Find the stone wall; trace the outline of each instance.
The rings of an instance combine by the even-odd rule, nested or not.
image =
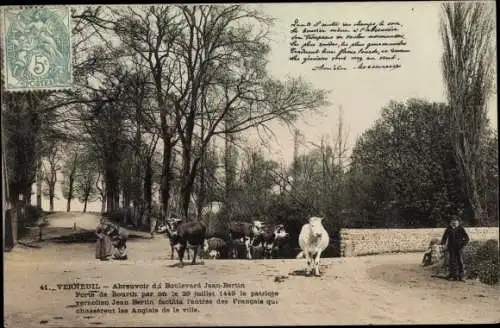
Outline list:
[[[426,250],[432,238],[437,238],[440,240],[444,232],[444,228],[433,228],[429,229],[341,229],[340,234],[340,255],[343,257],[349,257],[363,255],[378,254],[396,252],[413,252]],[[498,240],[499,236],[499,227],[481,227],[479,228],[465,228],[471,240],[483,240],[494,239]]]

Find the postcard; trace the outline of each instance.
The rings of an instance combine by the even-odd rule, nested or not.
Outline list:
[[[145,327],[498,323],[500,319],[498,194],[497,75],[495,2],[373,2],[283,3],[28,5],[1,6],[2,212],[4,237],[4,327]]]

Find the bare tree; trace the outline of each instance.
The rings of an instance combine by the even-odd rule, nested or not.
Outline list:
[[[174,42],[180,35],[179,28],[180,24],[178,19],[179,13],[174,6],[151,6],[143,8],[133,8],[129,7],[123,10],[116,10],[115,13],[120,16],[115,25],[114,30],[126,48],[129,56],[136,58],[150,78],[153,85],[156,107],[159,113],[161,137],[163,142],[163,155],[162,174],[160,191],[162,201],[163,213],[168,216],[172,173],[173,150],[177,141],[175,133],[175,124],[173,120],[172,111],[169,107],[172,103],[171,96],[172,82],[176,78],[171,76],[175,70],[175,61],[172,60],[174,48]]]
[[[476,226],[481,224],[483,212],[478,189],[478,180],[481,176],[480,153],[481,140],[487,125],[487,102],[493,90],[493,72],[492,68],[494,55],[494,30],[496,26],[493,15],[494,9],[491,5],[480,2],[456,2],[444,4],[441,22],[441,33],[444,49],[442,60],[442,68],[447,91],[450,108],[450,127],[455,158],[462,181],[464,191],[468,198]]]
[[[266,69],[266,57],[269,51],[267,43],[267,28],[273,21],[259,12],[238,5],[222,6],[182,6],[181,10],[186,23],[183,36],[178,40],[181,53],[179,63],[183,76],[187,77],[176,91],[178,94],[175,98],[174,104],[176,115],[177,130],[182,146],[182,155],[183,163],[181,189],[183,215],[188,216],[189,204],[200,162],[212,137],[239,133],[243,131],[265,125],[272,120],[279,120],[290,123],[302,112],[318,107],[324,103],[324,92],[313,88],[299,79],[291,79],[285,82],[272,80],[268,75]],[[204,130],[200,130],[200,117],[204,117]],[[197,139],[200,144],[199,150],[192,146]],[[187,91],[188,97],[182,97]]]
[[[75,197],[75,182],[77,178],[78,173],[79,163],[81,161],[79,148],[77,145],[73,145],[73,147],[67,147],[70,151],[67,156],[63,169],[63,180],[61,185],[64,197],[67,201],[66,208],[67,213],[71,211],[71,202]]]

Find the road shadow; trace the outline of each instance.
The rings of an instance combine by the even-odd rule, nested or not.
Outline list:
[[[181,268],[185,266],[194,266],[205,265],[205,263],[203,262],[197,262],[193,264],[194,263],[189,262],[185,262],[181,264],[182,263],[179,262],[172,264],[167,267],[174,268]]]
[[[295,270],[289,273],[288,275],[291,276],[295,276],[314,277],[321,277],[323,276],[325,271],[328,267],[327,265],[320,265],[320,274],[319,276],[315,276],[313,272],[309,274],[306,273],[306,269]]]
[[[448,277],[446,276],[438,275],[435,274],[431,275],[431,278],[435,278],[444,280],[449,281],[450,281]],[[464,280],[458,280],[458,282],[466,282],[466,279],[462,279]],[[451,281],[453,281],[452,279]],[[457,281],[456,279],[455,281]]]
[[[32,248],[36,248],[38,249],[43,248],[39,245],[35,244],[31,242],[32,243],[25,241],[18,241],[18,244],[23,246],[25,247]]]
[[[94,243],[97,241],[97,237],[94,231],[80,231],[82,232],[77,232],[66,235],[55,237],[49,238],[46,240],[56,243],[71,244],[75,244]],[[146,236],[142,236],[137,234],[130,233],[128,236],[127,240],[142,239],[151,239]]]
[[[295,270],[289,273],[288,275],[293,276],[302,276],[307,277],[311,276],[311,274],[307,274],[305,269],[301,269],[303,270]]]

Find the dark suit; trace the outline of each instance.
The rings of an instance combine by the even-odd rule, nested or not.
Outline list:
[[[467,244],[470,240],[468,235],[464,228],[460,226],[453,228],[449,225],[444,232],[441,242],[441,245],[447,244],[447,248],[449,255],[449,271],[450,277],[463,279],[464,277],[463,249]]]

